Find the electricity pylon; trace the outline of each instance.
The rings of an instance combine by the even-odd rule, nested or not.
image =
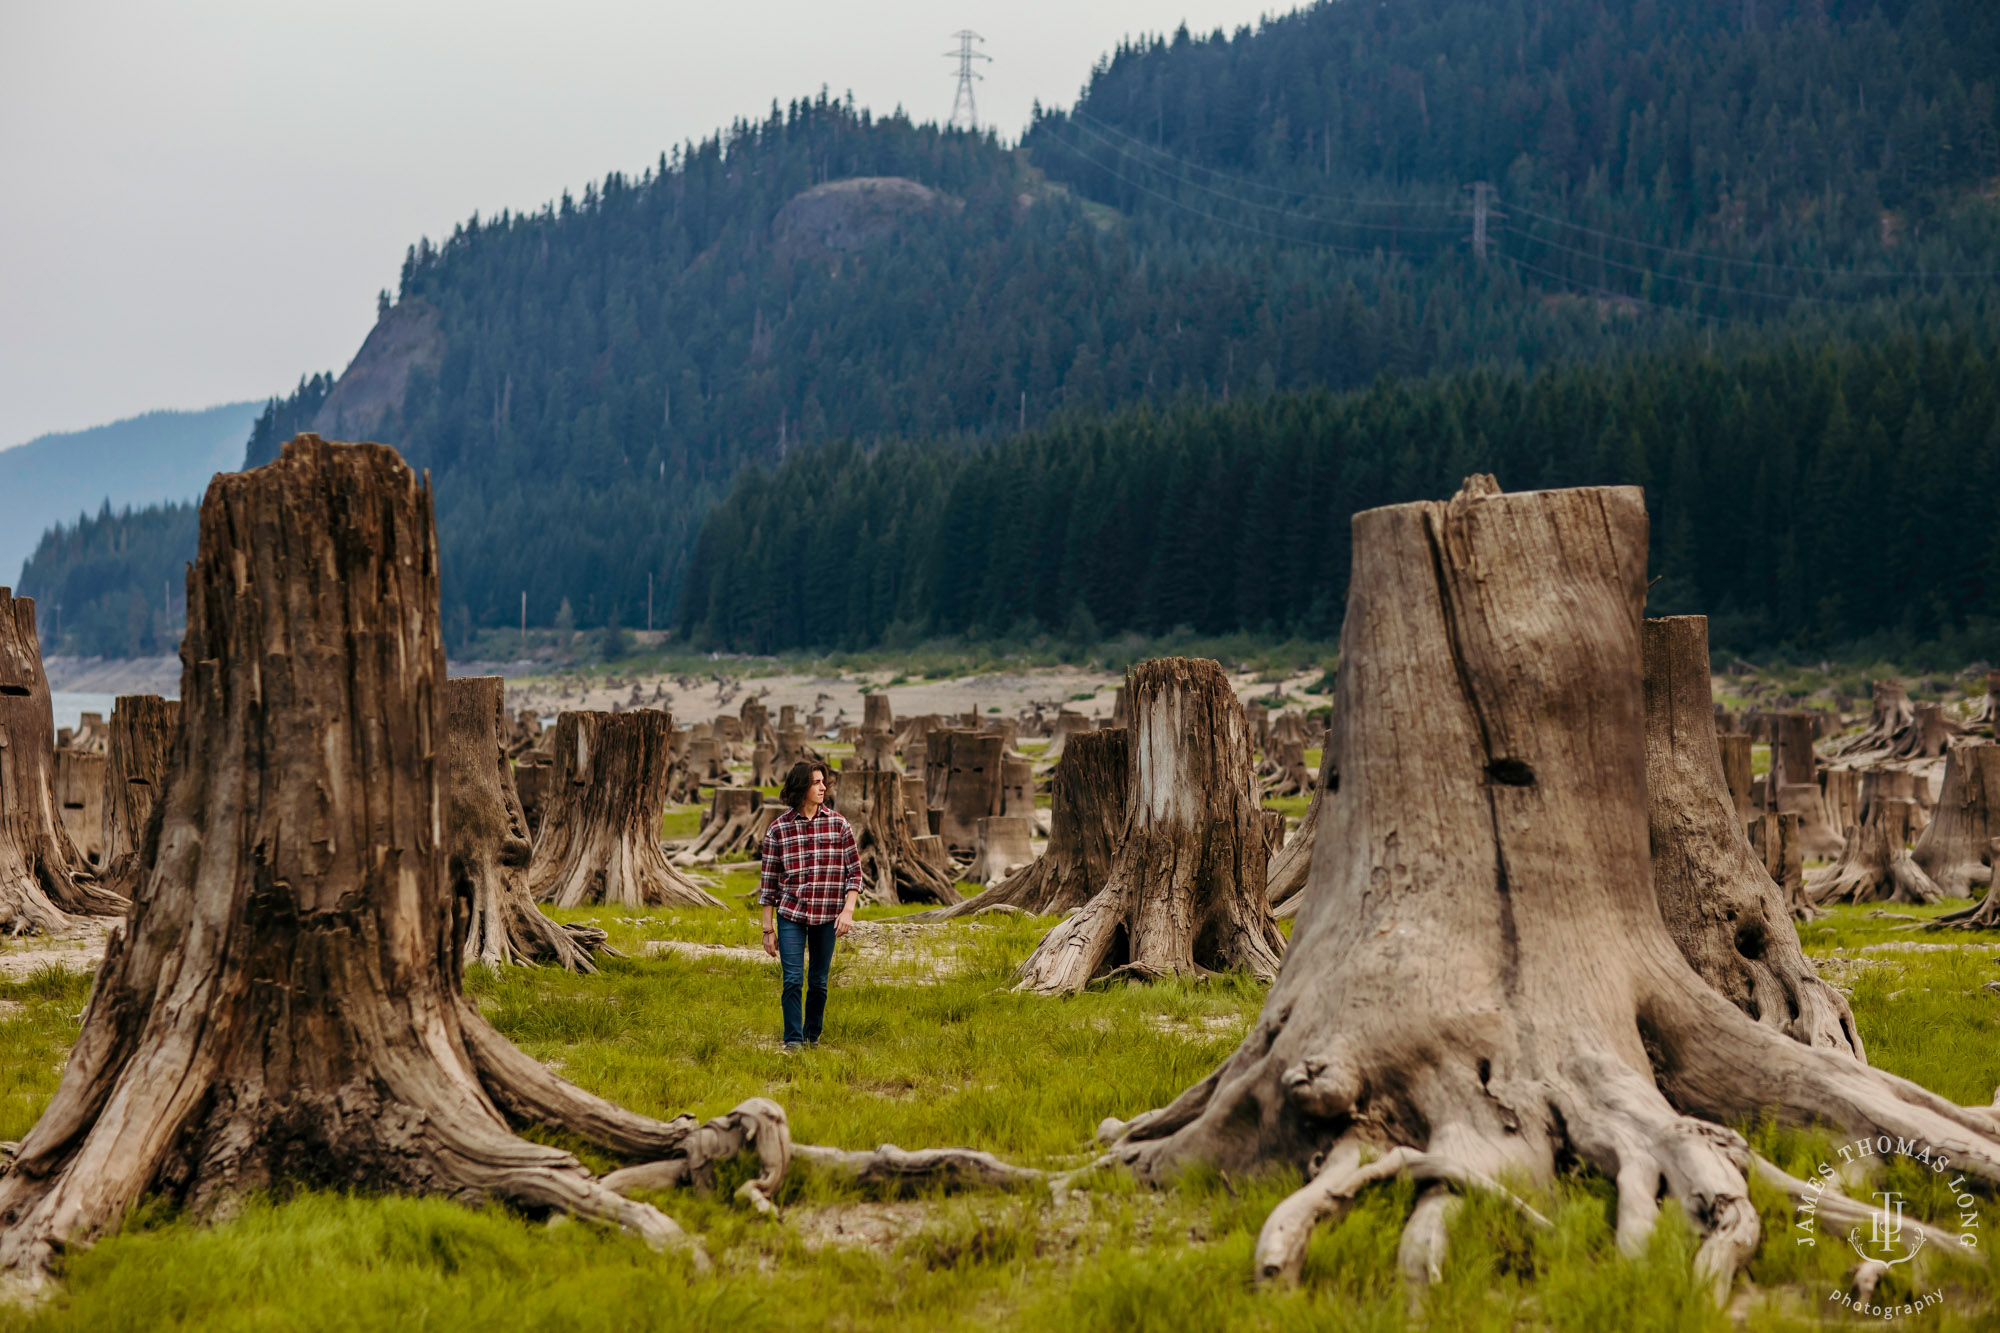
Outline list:
[[[957,51],[943,53],[946,57],[958,61],[957,89],[948,126],[977,130],[977,119],[973,84],[975,80],[983,80],[983,75],[975,73],[973,61],[992,61],[990,57],[974,49],[973,43],[985,41],[982,36],[967,28],[951,35],[960,43]]]

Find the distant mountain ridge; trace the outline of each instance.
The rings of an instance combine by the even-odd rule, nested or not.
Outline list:
[[[246,439],[263,401],[247,401],[194,410],[159,410],[81,430],[50,433],[0,451],[0,578],[18,587],[22,567],[46,529],[101,510],[107,503],[114,510],[199,497],[213,473],[240,468]]]

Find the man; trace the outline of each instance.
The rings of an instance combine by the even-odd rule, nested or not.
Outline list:
[[[760,892],[764,950],[782,961],[783,1048],[787,1052],[817,1045],[822,1031],[828,975],[836,938],[850,933],[862,886],[857,844],[849,823],[826,803],[827,771],[823,765],[803,761],[793,766],[781,789],[781,800],[790,808],[771,823],[763,841]]]

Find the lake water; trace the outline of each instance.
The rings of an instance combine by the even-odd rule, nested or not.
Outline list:
[[[116,696],[109,693],[79,692],[51,692],[54,725],[58,731],[66,727],[73,729],[80,725],[81,715],[85,712],[99,713],[108,721],[113,709]]]

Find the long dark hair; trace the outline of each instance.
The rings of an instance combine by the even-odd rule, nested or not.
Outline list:
[[[800,761],[794,765],[783,782],[780,793],[781,801],[795,811],[799,810],[806,798],[811,786],[813,774],[818,772],[828,777],[829,792],[826,804],[831,805],[831,774],[824,764],[811,761]]]

